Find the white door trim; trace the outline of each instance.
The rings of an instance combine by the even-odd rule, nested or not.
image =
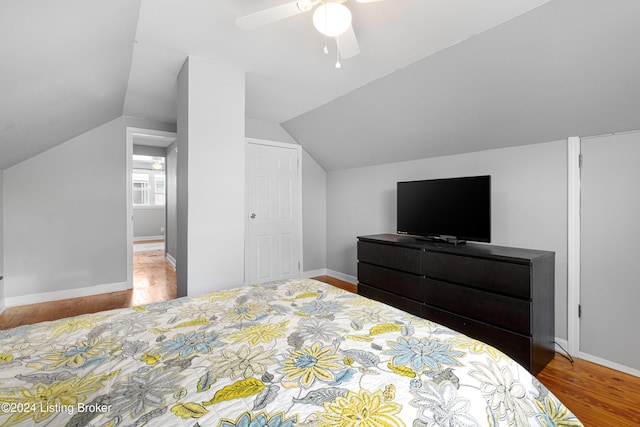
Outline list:
[[[568,167],[568,238],[567,246],[568,256],[567,264],[568,272],[567,283],[568,287],[567,314],[567,323],[568,353],[578,356],[580,339],[579,320],[581,257],[581,227],[580,204],[581,184],[580,167],[581,141],[579,137],[569,137],[567,141]]]
[[[127,242],[127,289],[133,288],[133,216],[132,193],[132,171],[133,141],[135,136],[148,137],[156,138],[163,141],[168,145],[177,138],[177,134],[173,132],[169,132],[142,128],[132,127],[126,126],[126,133],[125,149],[126,155],[126,228]]]
[[[300,264],[297,275],[301,275],[304,270],[303,253],[303,233],[302,200],[302,165],[301,146],[297,144],[280,142],[254,138],[245,138],[245,144],[263,145],[296,150],[297,161],[298,195],[299,204],[298,209],[298,252],[297,256]],[[249,247],[249,217],[250,213],[248,211],[249,205],[249,194],[245,190],[245,284],[249,285],[249,256],[247,248]]]

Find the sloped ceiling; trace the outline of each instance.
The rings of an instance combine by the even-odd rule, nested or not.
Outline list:
[[[329,43],[331,55],[322,55],[323,37],[312,29],[309,12],[246,33],[233,25],[237,17],[283,3],[287,0],[1,0],[0,5],[0,91],[0,170],[8,167],[123,114],[175,124],[176,108],[176,76],[188,54],[236,66],[246,71],[246,113],[249,118],[283,124],[284,128],[328,170],[553,140],[568,137],[640,128],[639,57],[634,46],[640,38],[636,17],[640,16],[640,2],[634,0],[392,0],[363,4],[348,0],[362,54],[342,61],[342,70],[333,69],[335,47]]]
[[[4,169],[122,115],[140,3],[134,0],[0,0],[0,170]]]
[[[151,115],[158,119],[167,120],[175,117],[175,93],[175,78],[187,54],[237,66],[246,71],[246,115],[251,118],[276,123],[284,122],[416,61],[484,31],[549,1],[544,0],[388,0],[364,4],[349,0],[345,3],[352,11],[354,18],[353,25],[361,46],[361,55],[342,61],[343,69],[335,70],[335,47],[331,39],[328,44],[330,55],[322,54],[325,38],[314,29],[311,22],[312,13],[308,12],[249,31],[243,31],[234,25],[236,18],[292,0],[192,0],[188,2],[172,0],[142,0],[131,73],[124,110],[127,115]]]
[[[572,136],[589,136],[640,129],[640,1],[556,0],[466,41],[430,56],[320,107],[283,123],[283,127],[326,169],[340,169],[559,140]]]

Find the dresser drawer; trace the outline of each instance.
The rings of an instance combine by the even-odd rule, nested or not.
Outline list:
[[[531,298],[530,279],[530,265],[521,264],[434,252],[422,252],[422,274],[429,277],[472,286],[477,288],[484,289],[503,294],[527,299]]]
[[[427,305],[423,305],[422,317],[448,327],[464,334],[470,337],[484,342],[500,350],[522,365],[528,370],[532,371],[532,358],[531,347],[532,341],[531,337],[526,336],[510,331],[505,330],[488,324]],[[534,376],[538,372],[533,372]]]
[[[425,296],[423,301],[427,304],[444,309],[448,311],[491,324],[526,335],[531,335],[531,305],[528,301],[491,293],[453,284],[438,281],[431,279],[426,279],[424,288]]]
[[[358,260],[370,264],[374,264],[419,275],[421,262],[420,257],[421,251],[418,249],[413,249],[381,244],[359,241],[357,245],[357,252]]]
[[[423,277],[387,268],[369,264],[362,262],[358,262],[358,281],[362,283],[412,299],[423,300],[424,287],[421,281]]]
[[[382,302],[386,304],[397,308],[417,316],[421,316],[423,304],[416,301],[405,298],[392,293],[375,288],[359,282],[358,287],[358,294],[365,297]]]

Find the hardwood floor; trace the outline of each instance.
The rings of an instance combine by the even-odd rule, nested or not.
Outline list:
[[[339,288],[353,293],[357,293],[357,285],[337,279],[330,276],[319,276],[312,279],[324,282]]]
[[[585,427],[618,426],[623,427],[640,426],[640,378],[579,359],[575,359],[573,364],[566,358],[556,353],[555,358],[537,375],[537,379],[542,383],[564,403],[583,423]]]
[[[134,273],[133,288],[129,302],[130,306],[140,305],[153,302],[165,301],[175,299],[177,294],[176,277],[176,272],[175,268],[166,258],[163,250],[150,251],[134,253]]]
[[[576,359],[573,364],[557,353],[555,357],[537,376],[538,380],[559,398],[581,420],[585,427],[623,427],[640,426],[640,378],[629,375],[582,360]],[[176,292],[175,270],[162,255],[162,251],[136,253],[139,257],[134,259],[135,285],[133,290],[18,307],[8,308],[0,317],[0,329],[83,314],[159,301],[169,300],[175,298]],[[351,292],[357,292],[357,286],[326,275],[314,278]]]

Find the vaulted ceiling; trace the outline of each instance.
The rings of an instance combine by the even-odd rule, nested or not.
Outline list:
[[[347,0],[362,53],[342,61],[342,69],[335,69],[335,46],[329,43],[330,55],[323,55],[324,38],[313,29],[309,12],[247,32],[233,25],[237,17],[288,2],[281,0],[0,0],[0,170],[8,167],[123,114],[174,124],[176,119],[176,76],[188,54],[238,66],[246,71],[246,114],[249,118],[280,124],[327,170],[556,140],[561,138],[640,129],[640,57],[638,53],[640,4],[637,0],[391,0],[363,4]]]

